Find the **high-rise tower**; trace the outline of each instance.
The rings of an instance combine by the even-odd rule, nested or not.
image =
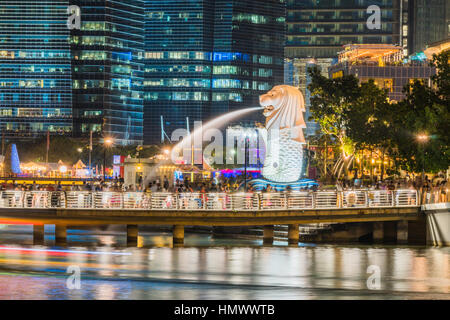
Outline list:
[[[0,133],[6,139],[29,139],[45,135],[47,131],[51,134],[72,134],[72,93],[69,30],[66,23],[68,18],[67,9],[69,0],[27,0],[15,1],[1,0],[0,5]]]
[[[285,22],[285,6],[282,0],[256,1],[220,0],[164,1],[146,1],[145,90],[145,130],[144,138],[147,143],[155,143],[161,141],[161,115],[164,128],[169,137],[175,129],[187,127],[187,117],[191,127],[194,121],[206,120],[224,112],[257,105],[259,95],[272,87],[283,82],[283,53]]]
[[[143,62],[144,34],[144,1],[136,0],[102,1],[80,0],[70,0],[71,5],[78,5],[81,10],[81,30],[72,29],[71,38],[73,93],[73,107],[74,137],[88,137],[91,130],[97,136],[110,136],[114,138],[116,144],[138,144],[143,142],[143,96],[142,87],[144,66]]]

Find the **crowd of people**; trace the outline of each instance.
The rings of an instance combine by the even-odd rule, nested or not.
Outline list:
[[[24,184],[20,185],[13,183],[4,183],[0,185],[1,191],[11,190],[22,191],[89,191],[93,192],[110,191],[115,192],[180,193],[222,193],[245,192],[252,193],[256,191],[250,182],[251,176],[246,179],[242,176],[232,177],[228,178],[223,176],[197,182],[192,182],[188,179],[172,181],[165,175],[161,180],[157,179],[144,183],[133,185],[125,185],[123,179],[118,178],[107,181],[86,181],[80,184],[73,183],[69,184],[63,184],[59,182],[55,184],[39,184],[35,182],[27,185]],[[423,184],[420,179],[407,177],[403,179],[391,179],[382,181],[362,182],[357,179],[351,180],[339,180],[333,185],[327,185],[320,182],[312,186],[303,188],[303,191],[332,190],[340,191],[353,190],[418,190],[423,197],[422,203],[441,202],[447,202],[449,197],[448,190],[450,185],[444,176],[437,176],[430,180],[426,175]],[[281,192],[269,184],[260,192],[266,193]],[[288,192],[292,191],[289,186],[282,192]]]
[[[423,183],[421,176],[415,176],[417,177],[407,175],[405,178],[399,179],[393,179],[381,180],[363,183],[359,183],[355,180],[351,181],[345,180],[338,181],[335,188],[339,191],[360,189],[371,190],[386,190],[390,191],[399,190],[417,190],[422,196],[422,203],[449,202],[450,200],[450,195],[448,191],[450,188],[450,181],[448,181],[444,175],[437,175],[431,179],[426,174]]]

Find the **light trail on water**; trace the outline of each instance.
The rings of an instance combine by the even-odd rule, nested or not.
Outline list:
[[[50,253],[56,253],[77,254],[102,255],[113,255],[128,256],[132,255],[131,253],[127,252],[113,252],[91,251],[82,251],[70,250],[48,249],[27,248],[17,247],[10,247],[0,246],[0,251],[22,251],[29,252]]]

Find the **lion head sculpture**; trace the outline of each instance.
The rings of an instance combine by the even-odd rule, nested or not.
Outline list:
[[[291,138],[300,142],[305,143],[302,128],[306,128],[306,124],[304,120],[303,113],[305,111],[305,103],[303,95],[297,88],[287,85],[277,85],[265,94],[260,96],[260,105],[265,108],[263,113],[266,118],[266,124],[265,126],[267,130],[274,129],[280,129],[290,128],[292,131]]]

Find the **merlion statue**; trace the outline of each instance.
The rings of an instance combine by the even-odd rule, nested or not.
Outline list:
[[[290,183],[298,181],[301,177],[303,162],[303,147],[302,145],[306,143],[302,129],[307,127],[303,115],[305,111],[305,103],[303,95],[297,88],[286,85],[278,85],[265,94],[260,96],[260,105],[265,108],[263,113],[266,118],[265,129],[263,129],[263,134],[266,146],[266,156],[262,173],[265,178],[274,182]]]

